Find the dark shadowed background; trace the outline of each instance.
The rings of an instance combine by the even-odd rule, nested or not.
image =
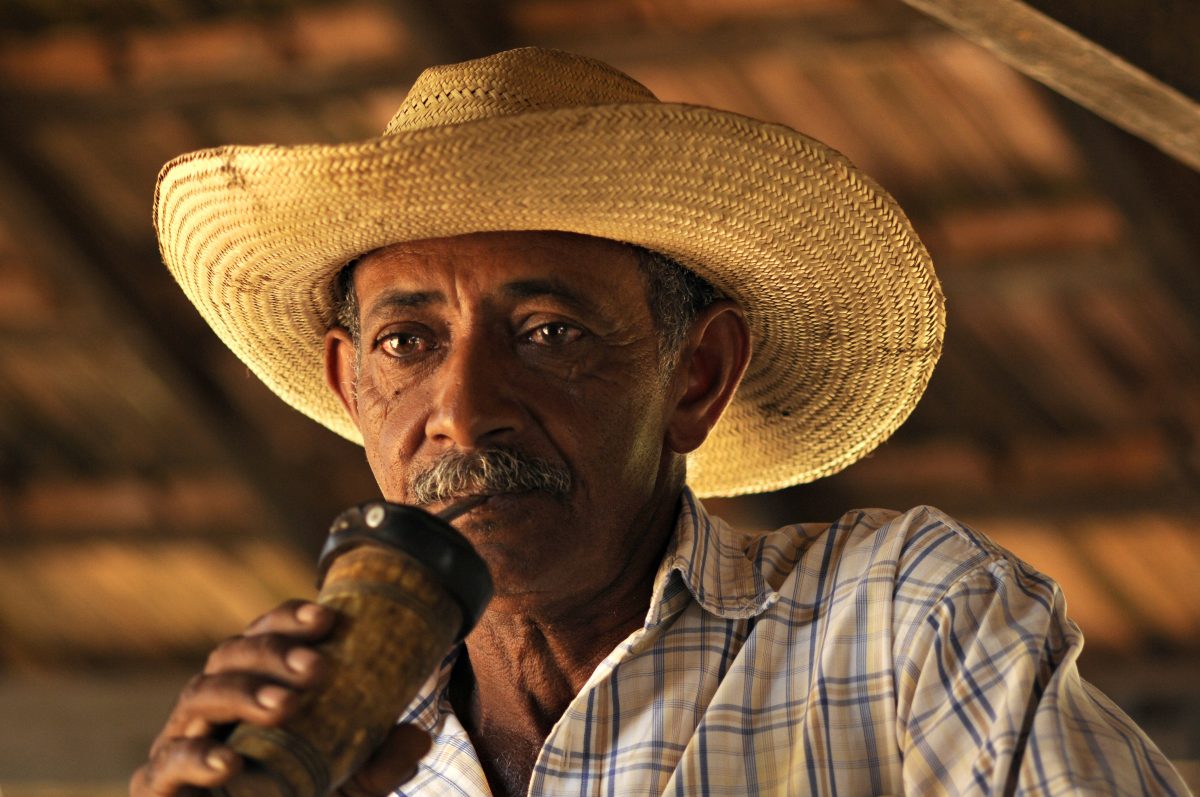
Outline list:
[[[868,459],[816,485],[710,505],[740,526],[767,527],[797,520],[831,520],[851,507],[935,504],[979,528],[1060,581],[1089,642],[1080,669],[1129,711],[1197,784],[1200,739],[1200,174],[999,61],[994,54],[899,0],[486,0],[476,3],[254,0],[7,0],[0,8],[0,789],[5,797],[120,794],[183,682],[213,644],[286,596],[312,594],[313,562],[327,524],[340,508],[376,495],[360,451],[281,404],[215,339],[161,266],[149,221],[153,187],[160,164],[181,152],[218,144],[337,142],[377,136],[421,68],[529,43],[556,46],[609,60],[667,100],[706,104],[792,125],[840,149],[899,199],[933,254],[949,300],[946,351],[923,403],[900,433]],[[1132,0],[1029,0],[1035,5],[1192,100],[1200,95],[1200,8],[1187,0],[1136,5]],[[1036,26],[1016,38],[1038,42]]]

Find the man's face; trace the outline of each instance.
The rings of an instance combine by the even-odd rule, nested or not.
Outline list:
[[[373,472],[387,500],[414,503],[413,480],[446,456],[502,446],[566,471],[571,485],[564,495],[535,491],[494,496],[456,523],[490,564],[500,596],[597,587],[617,577],[631,550],[647,544],[647,524],[673,501],[680,483],[681,461],[664,443],[676,380],[664,378],[644,284],[632,249],[613,242],[564,234],[523,232],[482,234],[401,244],[371,253],[355,269],[355,285],[360,309],[361,341],[357,355],[343,339],[337,351],[346,372],[358,371],[356,395],[350,396]]]

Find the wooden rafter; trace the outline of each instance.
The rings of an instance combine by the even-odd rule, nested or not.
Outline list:
[[[129,255],[112,251],[86,231],[87,223],[62,201],[52,206],[46,198],[66,195],[66,189],[54,190],[54,178],[30,157],[20,157],[6,127],[0,123],[0,213],[8,224],[22,232],[22,247],[58,282],[73,286],[87,301],[75,301],[75,294],[57,310],[56,326],[71,329],[103,329],[105,345],[118,349],[121,357],[154,375],[167,403],[161,412],[187,421],[176,439],[183,445],[202,443],[194,458],[207,464],[213,472],[228,471],[232,484],[244,491],[244,507],[254,516],[268,518],[254,527],[275,535],[304,521],[295,510],[295,493],[286,491],[287,475],[266,452],[246,451],[245,441],[253,437],[197,363],[187,363],[183,356],[190,342],[170,346],[171,334],[160,331],[127,289],[113,278],[115,259]],[[0,524],[35,520],[15,510],[21,496],[13,493],[4,495],[8,516]],[[94,512],[105,488],[98,485],[96,495],[81,502],[80,513]],[[20,479],[35,491],[44,473],[24,472]],[[44,347],[56,332],[43,331],[28,340]],[[131,380],[131,370],[111,373],[111,379]],[[105,448],[119,448],[120,439],[105,444]],[[215,491],[193,504],[215,499]],[[128,466],[135,471],[140,466],[135,457]],[[138,386],[130,382],[129,389],[138,393]],[[104,520],[94,515],[87,520]]]
[[[1194,169],[1200,170],[1200,103],[1080,34],[1020,0],[904,0],[908,4],[935,17],[969,39],[991,50],[1002,60],[1117,125],[1143,138]]]

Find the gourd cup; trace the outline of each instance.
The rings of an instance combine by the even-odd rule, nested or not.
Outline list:
[[[469,632],[492,596],[492,582],[484,562],[448,521],[479,502],[470,499],[436,516],[418,508],[374,500],[339,514],[320,558],[317,602],[335,610],[339,616],[331,635],[317,646],[329,667],[329,676],[319,689],[304,693],[296,712],[280,726],[269,728],[242,723],[234,728],[227,741],[245,760],[244,770],[212,793],[220,797],[324,797],[352,775],[377,747],[452,646]]]

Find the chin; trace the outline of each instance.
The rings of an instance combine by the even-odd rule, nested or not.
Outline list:
[[[492,607],[503,612],[513,610],[527,603],[536,603],[549,592],[547,581],[556,573],[553,565],[535,565],[528,555],[521,556],[519,552],[486,546],[480,550],[492,576],[494,589]]]

